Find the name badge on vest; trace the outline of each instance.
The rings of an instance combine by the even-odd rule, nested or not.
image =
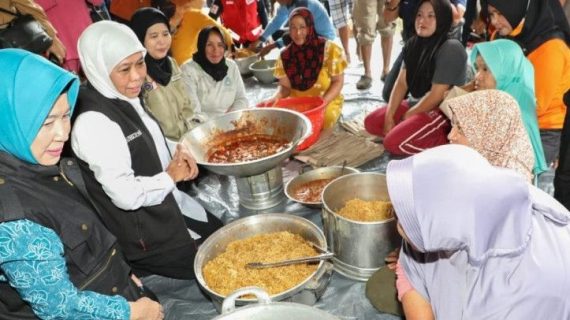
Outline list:
[[[142,132],[139,130],[137,130],[137,131],[125,137],[127,142],[128,143],[129,143],[135,139],[142,136]]]

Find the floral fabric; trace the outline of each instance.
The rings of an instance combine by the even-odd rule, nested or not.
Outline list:
[[[528,180],[533,178],[532,172],[534,164],[534,153],[522,121],[520,109],[515,99],[509,94],[499,90],[482,90],[448,100],[449,106],[453,114],[453,120],[459,127],[469,142],[470,146],[479,152],[494,166],[514,169]]]
[[[52,230],[27,220],[16,220],[0,224],[0,281],[8,281],[18,292],[24,301],[29,303],[38,317],[44,319],[130,319],[130,308],[125,298],[118,296],[108,296],[89,291],[81,291],[76,288],[68,277],[63,245],[56,233]]]

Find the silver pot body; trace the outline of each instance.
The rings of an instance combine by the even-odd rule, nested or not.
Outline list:
[[[213,172],[222,175],[229,175],[239,177],[246,177],[259,175],[281,165],[282,161],[289,157],[293,152],[298,144],[305,140],[312,132],[312,126],[308,118],[301,113],[289,110],[277,108],[263,108],[261,109],[249,109],[230,112],[207,121],[185,134],[182,140],[200,165]],[[257,124],[247,128],[249,134],[263,134],[282,138],[290,142],[289,147],[271,156],[251,161],[236,163],[209,163],[207,158],[209,149],[214,146],[216,137],[221,133],[239,129],[241,124]]]
[[[264,84],[269,84],[273,83],[276,79],[274,75],[276,60],[260,60],[250,65],[249,68],[255,78],[260,82]]]
[[[283,184],[282,167],[278,165],[277,167],[259,175],[247,177],[236,177],[237,188],[239,196],[239,202],[243,207],[254,210],[262,210],[274,207],[285,200],[285,196],[283,192]]]
[[[301,304],[284,302],[272,302],[268,294],[263,289],[255,287],[248,287],[236,291],[230,295],[224,300],[222,308],[222,314],[213,320],[289,320],[293,319],[298,320],[338,320],[340,319],[326,312],[316,308]],[[235,301],[238,297],[246,294],[252,294],[257,297],[258,303],[249,305],[236,310]]]
[[[195,258],[194,265],[197,281],[212,300],[216,308],[220,313],[222,301],[227,297],[218,294],[207,286],[203,276],[202,270],[206,263],[225,251],[228,244],[233,241],[247,238],[259,234],[286,231],[298,234],[308,241],[312,242],[322,248],[326,248],[327,243],[324,234],[315,224],[304,218],[288,214],[280,214],[270,213],[251,216],[239,219],[223,227],[210,236],[200,247]],[[331,262],[321,261],[316,271],[296,286],[281,293],[271,296],[272,301],[285,301],[311,305],[315,303],[324,292],[329,282],[333,268]],[[235,299],[235,305],[244,305],[254,303],[257,299]]]
[[[378,173],[357,173],[340,177],[326,186],[322,193],[323,205],[322,214],[324,229],[329,248],[335,255],[333,259],[334,269],[345,276],[355,280],[366,281],[376,270],[385,265],[384,260],[387,254],[397,247],[401,241],[396,229],[396,220],[392,218],[377,222],[362,222],[350,220],[336,214],[348,201],[357,198],[367,201],[379,200],[389,201],[385,175]]]
[[[302,204],[308,207],[315,208],[322,208],[322,200],[318,202],[303,202],[298,200],[293,197],[295,190],[300,186],[306,183],[322,179],[334,179],[340,177],[340,176],[360,172],[356,169],[351,167],[332,166],[330,167],[323,167],[304,172],[295,177],[288,182],[285,187],[285,195],[291,200]]]

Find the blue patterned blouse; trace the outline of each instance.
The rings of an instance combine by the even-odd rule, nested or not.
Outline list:
[[[23,300],[29,303],[38,317],[45,319],[130,319],[130,308],[126,299],[121,296],[108,296],[89,291],[79,291],[70,280],[67,271],[66,262],[63,256],[64,252],[63,245],[60,239],[54,231],[28,220],[18,220],[0,223],[0,281],[6,281],[17,290]]]

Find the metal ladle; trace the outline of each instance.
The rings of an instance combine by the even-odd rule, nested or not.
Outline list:
[[[313,262],[330,259],[335,255],[331,252],[327,252],[316,256],[310,257],[306,257],[284,260],[276,262],[255,262],[247,263],[245,267],[252,268],[257,268],[255,269],[266,268],[284,266],[294,264]]]

